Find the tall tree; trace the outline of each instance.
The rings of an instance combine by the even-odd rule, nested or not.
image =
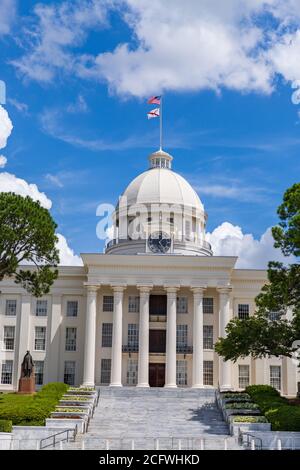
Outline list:
[[[38,297],[49,292],[50,288],[58,274],[56,267],[59,262],[59,258],[58,251],[56,247],[57,238],[55,232],[57,226],[53,220],[48,210],[42,207],[39,202],[35,202],[29,197],[22,197],[13,193],[0,193],[0,281],[7,277],[13,277],[16,283],[22,285],[28,292],[33,294]],[[20,267],[22,264],[35,266],[30,266],[26,269]]]
[[[282,263],[270,262],[268,266],[268,283],[262,289],[256,300],[257,309],[254,315],[242,320],[235,318],[230,321],[226,328],[227,337],[218,339],[214,349],[226,360],[233,360],[250,355],[255,358],[271,356],[282,356],[291,357],[295,350],[293,342],[300,339],[300,263],[294,263],[286,266]],[[282,203],[277,210],[280,221],[278,225],[272,229],[274,241],[274,246],[280,248],[286,256],[292,255],[300,257],[300,183],[296,183],[285,192]]]

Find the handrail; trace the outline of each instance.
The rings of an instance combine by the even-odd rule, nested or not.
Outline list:
[[[239,431],[239,433],[238,440],[241,446],[244,442],[244,437],[245,435],[247,439],[246,444],[247,448],[250,448],[251,446],[251,440],[258,441],[258,450],[262,450],[263,446],[263,442],[261,438],[250,433],[246,432],[241,432],[240,428]]]
[[[44,449],[48,447],[55,447],[58,442],[63,442],[65,441],[69,442],[69,434],[73,432],[73,441],[77,440],[76,439],[77,433],[77,425],[75,425],[75,428],[68,429],[64,429],[64,430],[47,437],[40,440],[40,450]],[[57,440],[57,436],[63,435],[61,434],[66,434],[66,437],[62,439]],[[49,439],[52,439],[52,443],[45,445],[43,443]]]

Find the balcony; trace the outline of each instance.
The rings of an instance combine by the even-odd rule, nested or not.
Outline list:
[[[193,352],[193,348],[192,346],[182,345],[178,345],[177,344],[176,349],[177,354],[184,354],[184,355],[188,354],[192,354]]]
[[[165,323],[166,321],[166,315],[162,315],[150,314],[149,319],[150,322],[158,322]]]
[[[134,344],[136,345],[123,345],[122,348],[122,352],[127,353],[137,352],[139,351],[139,347],[138,344]]]

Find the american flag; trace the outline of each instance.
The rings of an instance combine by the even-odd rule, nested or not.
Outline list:
[[[147,103],[150,104],[155,104],[160,105],[161,103],[161,96],[151,96],[153,97],[149,98]]]
[[[156,108],[147,113],[148,119],[150,119],[155,118],[160,116],[160,109],[158,108]]]

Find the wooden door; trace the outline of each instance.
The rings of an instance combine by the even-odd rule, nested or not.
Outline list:
[[[167,314],[167,296],[165,295],[150,295],[149,310],[150,315],[154,315],[158,316]]]
[[[149,330],[149,352],[152,353],[165,353],[166,351],[166,330]]]

